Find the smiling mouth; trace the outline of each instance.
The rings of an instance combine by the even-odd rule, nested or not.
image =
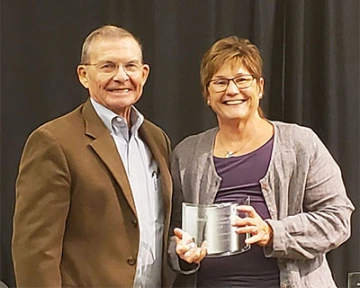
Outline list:
[[[247,99],[240,100],[240,99],[238,100],[232,100],[224,101],[223,104],[230,105],[239,105],[247,101]]]
[[[117,89],[108,89],[109,92],[119,92],[126,93],[131,91],[131,89],[127,88],[121,88]]]

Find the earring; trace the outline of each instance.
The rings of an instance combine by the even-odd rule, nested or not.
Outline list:
[[[261,99],[263,95],[262,93],[259,93],[259,98]]]
[[[208,98],[207,103],[207,105],[210,106],[210,100]]]

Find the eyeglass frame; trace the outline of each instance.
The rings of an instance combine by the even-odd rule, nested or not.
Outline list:
[[[242,74],[244,75],[239,75],[232,78],[222,78],[212,79],[208,82],[207,86],[209,89],[211,82],[222,80],[226,80],[227,82],[227,83],[224,89],[216,91],[212,89],[214,91],[212,92],[218,93],[226,91],[228,88],[231,80],[239,90],[250,88],[253,83],[255,79],[257,79],[254,75],[250,74]],[[245,87],[238,87],[238,86],[234,80],[237,78],[243,77],[246,76],[251,76],[252,78],[252,79],[249,85]]]
[[[126,63],[120,63],[113,61],[108,60],[106,61],[95,63],[83,63],[79,65],[88,66],[95,66],[95,67],[100,65],[100,67],[97,67],[100,73],[111,75],[115,74],[119,71],[120,67],[121,65],[123,70],[127,75],[132,75],[132,73],[135,73],[139,71],[142,65],[144,65],[144,63],[142,62],[138,63],[138,62],[131,61]],[[115,64],[115,69],[111,72],[109,72],[101,71],[101,66],[107,64]],[[136,71],[130,71],[126,70],[125,66],[130,64],[134,64],[136,67]]]

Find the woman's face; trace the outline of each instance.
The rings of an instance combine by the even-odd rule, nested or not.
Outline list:
[[[262,98],[264,82],[264,78],[261,78],[257,81],[244,66],[232,65],[230,63],[226,63],[211,77],[211,82],[208,86],[208,104],[216,114],[220,124],[230,120],[237,120],[246,122],[258,114],[259,100]],[[224,91],[219,92],[219,87],[226,86],[227,81],[228,84]],[[230,81],[226,79],[235,79]]]

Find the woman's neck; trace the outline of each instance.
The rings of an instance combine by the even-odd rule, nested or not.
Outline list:
[[[236,155],[240,155],[248,153],[260,147],[265,143],[272,137],[273,133],[273,128],[272,124],[265,119],[259,117],[247,122],[236,121],[231,121],[219,123],[219,131],[216,137],[215,145],[214,150],[214,155],[220,157],[230,157]]]
[[[259,116],[256,116],[251,119],[245,120],[237,120],[219,121],[219,132],[223,138],[229,141],[247,141],[247,139],[254,137],[254,134],[260,133],[265,124],[269,122]]]

